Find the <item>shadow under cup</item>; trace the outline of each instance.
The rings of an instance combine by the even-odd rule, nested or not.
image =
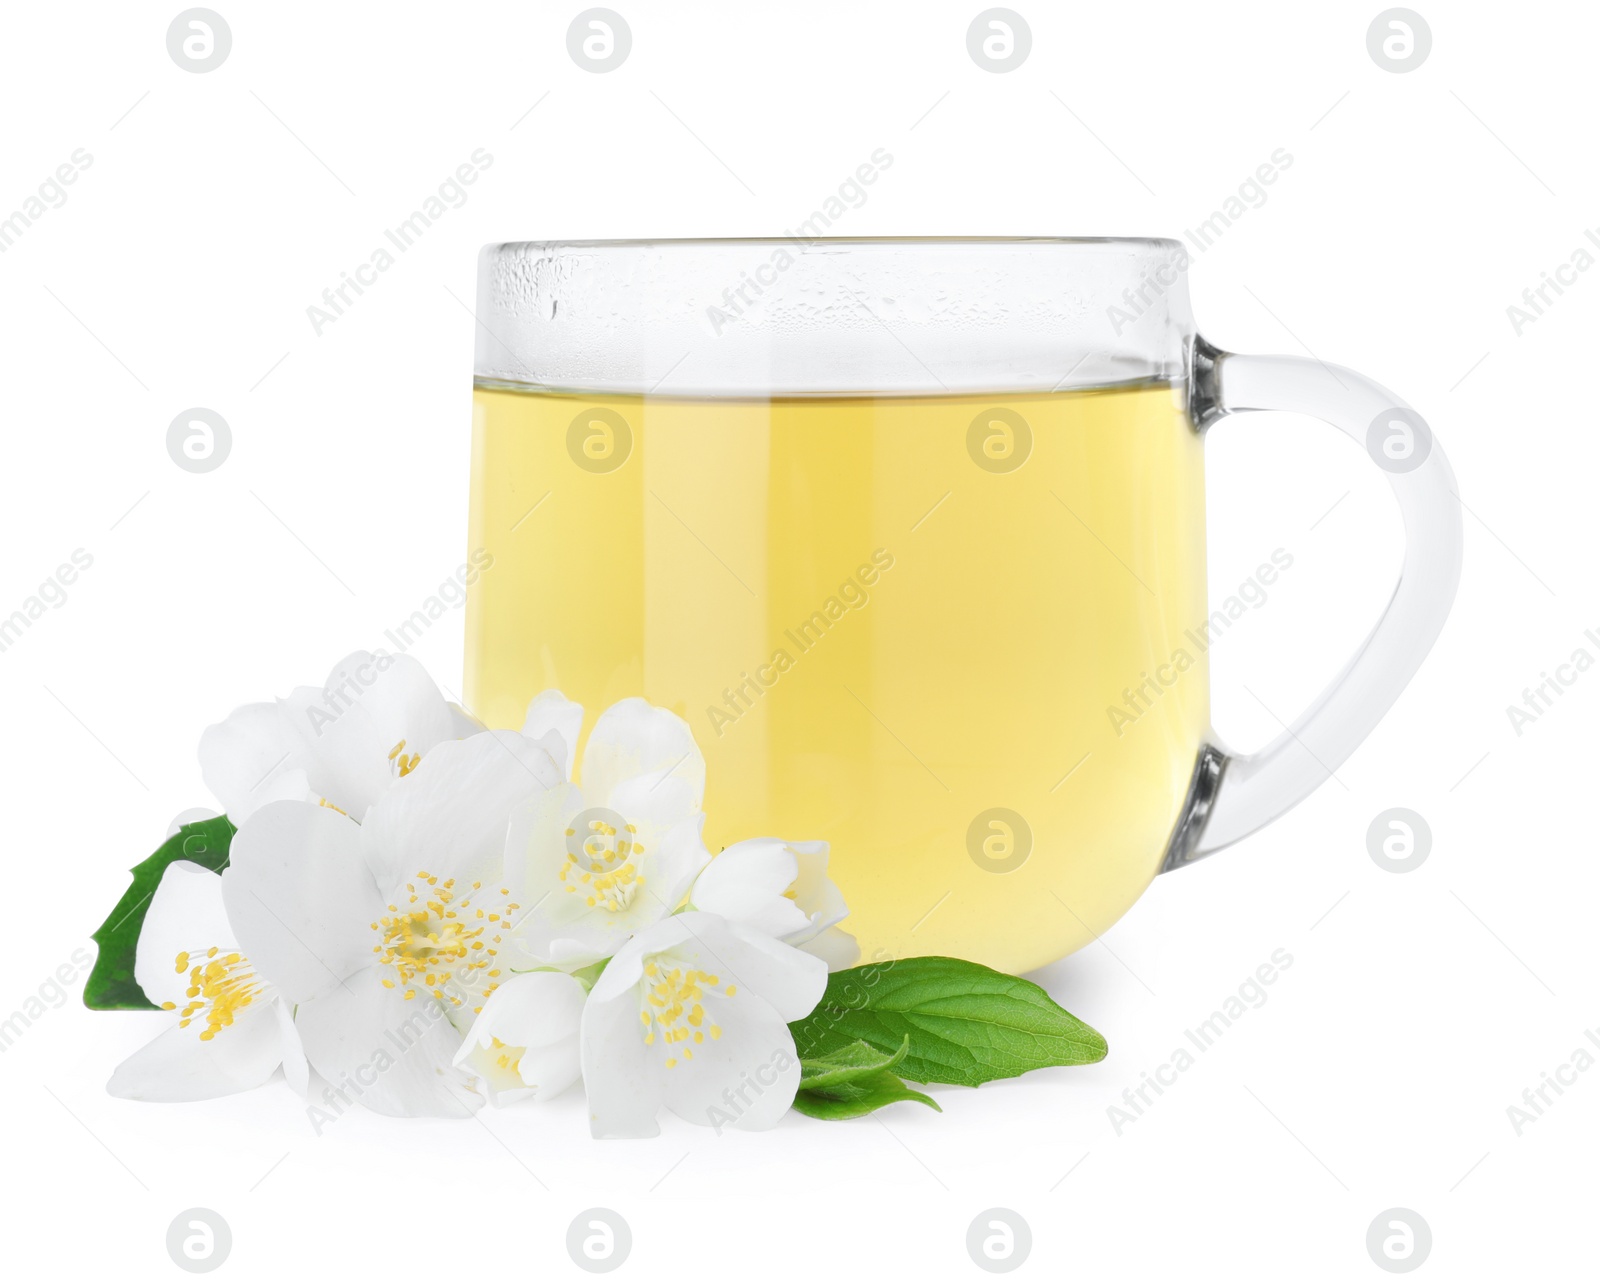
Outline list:
[[[532,696],[552,686],[586,707],[586,731],[609,703],[639,695],[684,717],[707,758],[706,841],[712,851],[749,836],[825,841],[865,957],[953,954],[1013,972],[1034,968],[1080,947],[1117,920],[1158,872],[1182,814],[1208,725],[1203,463],[1184,378],[1192,335],[1180,278],[1120,325],[1101,304],[1163,262],[1163,242],[881,242],[509,245],[483,253],[469,541],[481,570],[468,599],[466,701],[489,725],[519,727]]]

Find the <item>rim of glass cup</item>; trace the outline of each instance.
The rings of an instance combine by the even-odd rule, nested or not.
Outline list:
[[[518,240],[484,246],[479,259],[474,374],[479,385],[527,390],[682,398],[986,395],[1071,391],[1185,380],[1194,339],[1185,276],[1189,261],[1182,242],[1169,238],[1028,236],[798,237]]]
[[[912,245],[1023,244],[1100,245],[1139,245],[1181,247],[1182,243],[1178,238],[1145,236],[972,235],[908,235],[890,236],[791,237],[785,236],[594,238],[588,239],[553,238],[546,240],[533,239],[491,243],[484,249],[503,249],[522,246],[589,248],[694,245],[782,244],[809,247],[824,245],[877,245],[900,244]]]

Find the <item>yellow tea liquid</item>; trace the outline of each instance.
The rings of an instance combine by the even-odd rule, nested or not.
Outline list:
[[[991,396],[686,400],[477,388],[475,394],[470,545],[493,556],[468,598],[466,701],[491,726],[520,727],[529,698],[550,686],[585,704],[588,728],[605,705],[634,694],[676,711],[692,728],[707,760],[706,841],[713,851],[746,836],[825,839],[865,957],[948,953],[1014,972],[1035,968],[1092,941],[1129,907],[1158,871],[1210,719],[1202,627],[1206,614],[1202,449],[1177,387],[1147,385],[1085,392]]]

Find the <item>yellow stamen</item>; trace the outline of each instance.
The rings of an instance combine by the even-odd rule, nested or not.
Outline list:
[[[476,882],[468,894],[458,897],[455,881],[420,871],[406,889],[408,894],[405,909],[389,904],[389,915],[372,924],[380,942],[375,948],[380,963],[393,968],[395,977],[406,987],[402,997],[412,1000],[417,994],[416,982],[436,1000],[459,1008],[471,1004],[474,1010],[497,986],[498,971],[492,960],[503,937],[495,933],[504,920],[501,911],[485,915],[471,899],[480,887]],[[394,980],[384,978],[385,987],[394,987]],[[418,895],[416,886],[423,885],[426,893]]]
[[[237,1013],[250,1005],[267,987],[257,979],[246,959],[235,950],[218,959],[220,948],[213,947],[206,951],[204,963],[190,966],[191,952],[180,952],[175,959],[175,972],[180,974],[188,969],[190,982],[186,990],[187,1003],[180,1011],[180,1028],[186,1028],[198,1018],[203,1018],[205,1027],[198,1035],[201,1041],[211,1041],[220,1030],[234,1024]],[[178,1010],[176,1003],[166,1002],[161,1005],[166,1010]]]

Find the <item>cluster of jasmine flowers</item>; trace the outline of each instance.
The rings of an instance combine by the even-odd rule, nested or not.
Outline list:
[[[581,1081],[595,1137],[654,1136],[662,1107],[698,1124],[769,1128],[793,1103],[801,1071],[788,1025],[813,1011],[830,971],[856,962],[856,942],[839,928],[847,908],[827,873],[827,844],[753,837],[713,854],[703,845],[705,762],[685,721],[636,697],[604,709],[586,730],[585,710],[553,689],[533,698],[521,731],[489,730],[446,700],[414,658],[360,653],[342,661],[324,687],[241,708],[201,737],[201,771],[237,829],[222,876],[187,860],[169,864],[148,907],[136,950],[135,977],[148,998],[176,1016],[176,1024],[116,1069],[112,1094],[144,1100],[197,1100],[257,1087],[282,1072],[295,1090],[312,1094],[312,1073],[332,1084],[359,1084],[359,1104],[387,1115],[463,1116],[483,1106],[548,1100]]]

